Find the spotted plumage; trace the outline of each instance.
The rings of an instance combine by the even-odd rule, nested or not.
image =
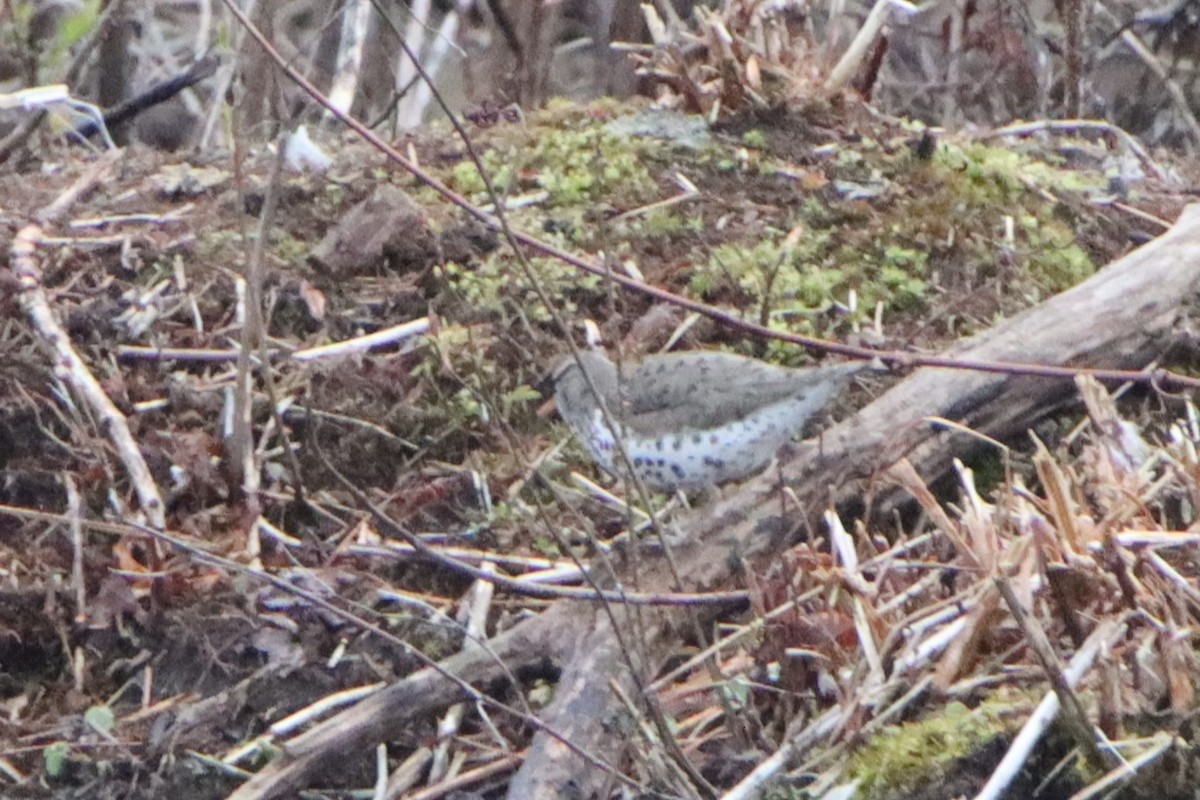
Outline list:
[[[621,471],[616,439],[583,375],[586,370],[620,432],[631,463],[648,488],[660,491],[695,490],[746,477],[765,466],[785,443],[850,382],[866,362],[846,363],[807,369],[790,369],[727,353],[694,351],[650,356],[640,362],[615,365],[601,353],[586,350],[578,363],[570,356],[555,370],[556,402],[560,412],[601,468],[617,476]]]

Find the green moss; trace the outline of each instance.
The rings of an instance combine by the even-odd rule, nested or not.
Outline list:
[[[885,246],[883,252],[883,257],[885,265],[902,271],[908,274],[925,275],[928,271],[928,253],[923,250],[892,243]]]
[[[620,138],[595,126],[581,130],[558,130],[537,139],[532,159],[537,171],[536,183],[550,193],[553,204],[573,205],[601,194],[613,193],[622,198],[639,195],[653,189],[655,185],[638,151],[639,147],[634,140]]]
[[[56,741],[43,748],[43,760],[47,774],[51,778],[57,778],[62,775],[69,761],[71,750],[69,743],[62,741]]]
[[[1035,159],[1020,151],[1008,147],[990,146],[980,142],[940,146],[935,161],[953,170],[960,171],[979,186],[990,185],[1010,199],[1014,199],[1032,187],[1056,191],[1103,190],[1107,182],[1103,174],[1061,168],[1042,160]]]
[[[319,213],[325,216],[333,216],[342,211],[346,203],[346,192],[344,187],[339,185],[335,182],[330,181],[323,184],[321,193],[315,197],[315,206]]]
[[[848,241],[844,226],[829,218],[828,227],[812,229],[786,251],[781,240],[765,239],[748,248],[734,244],[716,247],[706,263],[699,264],[693,274],[689,289],[709,300],[735,287],[746,300],[743,307],[749,310],[767,307],[773,328],[802,333],[826,333],[830,330],[814,330],[813,319],[835,302],[845,301],[852,289],[860,299],[859,307],[872,312],[876,302],[891,310],[907,310],[925,301],[928,291],[929,253],[899,236],[876,243]]]
[[[872,306],[878,301],[884,301],[894,309],[905,309],[914,307],[925,300],[928,287],[924,278],[928,273],[928,251],[896,243],[886,243],[878,262],[878,279],[881,291],[861,291],[860,296],[865,305]]]
[[[454,398],[457,412],[462,418],[471,419],[479,417],[482,408],[481,404],[473,392],[466,387],[462,387],[456,392]]]
[[[220,229],[212,229],[204,232],[197,239],[194,261],[198,263],[221,264],[232,268],[241,262],[242,254],[241,235],[236,231]]]
[[[850,759],[846,772],[847,778],[860,780],[857,797],[867,799],[900,797],[935,783],[961,759],[978,751],[997,737],[1010,735],[1016,722],[1005,721],[1011,706],[1006,703],[988,701],[972,709],[958,702],[948,703],[937,716],[888,728],[874,737]]]
[[[525,140],[508,144],[498,143],[482,151],[480,160],[498,192],[505,194],[543,190],[549,195],[541,208],[578,206],[602,196],[614,205],[632,206],[655,197],[657,187],[646,166],[644,154],[647,145],[638,139],[620,137],[605,131],[600,118],[576,113],[574,121],[553,125],[551,119],[577,107],[557,107],[557,114],[540,115]],[[464,159],[454,165],[446,179],[451,187],[477,202],[488,202],[485,184],[473,162]]]
[[[1052,293],[1064,290],[1080,282],[1095,272],[1095,267],[1090,258],[1074,241],[1074,232],[1057,220],[1042,221],[1034,217],[1026,217],[1020,226],[1028,248],[1028,268],[1031,275],[1036,278]]]
[[[552,537],[546,536],[540,536],[535,538],[531,545],[536,552],[544,557],[554,559],[561,557],[562,553],[557,543]]]
[[[453,262],[441,266],[441,273],[463,302],[476,313],[498,315],[506,322],[518,310],[529,321],[540,323],[550,322],[552,318],[550,311],[504,251],[499,251],[492,257],[468,270]],[[556,306],[559,312],[569,317],[576,312],[577,307],[571,296],[581,291],[592,291],[599,285],[601,279],[594,275],[581,273],[573,267],[557,260],[546,258],[529,259],[531,266],[546,295],[561,302]]]
[[[277,230],[272,236],[271,253],[283,263],[292,266],[304,264],[307,256],[312,248],[311,244],[303,241],[287,234],[281,230]]]
[[[527,384],[523,383],[502,392],[499,397],[500,405],[500,416],[504,419],[511,419],[515,417],[517,408],[521,407],[528,408],[533,404],[540,402],[542,398],[541,393]]]
[[[466,159],[458,162],[452,167],[448,182],[452,189],[475,200],[488,200],[483,197],[487,187],[474,161]],[[512,153],[506,158],[495,150],[483,152],[480,161],[490,177],[495,190],[503,195],[509,191],[513,176],[511,165]]]
[[[766,144],[766,138],[764,133],[759,129],[752,129],[742,134],[742,142],[748,147],[762,149]]]
[[[660,207],[651,210],[642,215],[640,224],[636,231],[631,230],[627,233],[651,238],[661,236],[672,236],[682,234],[694,234],[703,231],[703,220],[697,216],[681,216],[676,209],[668,207]],[[622,231],[616,231],[619,236]]]
[[[927,287],[926,283],[919,278],[913,276],[900,267],[885,265],[880,268],[880,280],[895,296],[895,305],[901,308],[909,306],[925,298]],[[869,302],[872,298],[866,297],[863,299]]]

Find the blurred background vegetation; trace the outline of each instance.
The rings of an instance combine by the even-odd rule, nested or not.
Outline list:
[[[526,0],[342,0],[242,0],[238,5],[293,66],[359,118],[403,131],[441,113],[404,48],[417,56],[454,112],[484,121],[514,107],[529,111],[553,97],[653,95],[665,102],[712,113],[702,88],[721,75],[715,50],[732,49],[735,63],[745,40],[769,52],[772,36],[787,47],[757,67],[791,91],[830,71],[866,21],[873,4],[851,0],[726,0],[722,2],[595,0],[537,3]],[[1195,120],[1200,0],[1149,5],[1123,0],[948,0],[915,4],[890,1],[887,25],[870,42],[853,75],[853,86],[880,111],[945,126],[992,126],[1020,118],[1104,119],[1150,142],[1194,149],[1200,129]],[[320,113],[296,87],[281,81],[222,0],[3,0],[0,4],[0,93],[65,82],[74,97],[111,112],[153,90],[170,95],[113,122],[117,142],[133,137],[163,149],[227,145],[228,128],[216,122],[232,102],[248,128]],[[9,107],[0,119],[0,134],[10,134],[26,112]],[[680,92],[679,75],[690,72],[701,93]],[[736,111],[737,99],[725,97],[717,113]],[[173,80],[187,88],[162,91]]]

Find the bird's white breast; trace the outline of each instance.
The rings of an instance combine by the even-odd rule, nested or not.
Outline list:
[[[694,490],[745,477],[766,465],[796,430],[798,415],[806,415],[799,401],[784,401],[760,409],[743,420],[711,430],[696,430],[650,438],[624,428],[622,438],[632,465],[648,488],[657,491]],[[605,471],[618,476],[622,474],[615,436],[597,408],[591,417],[589,434],[582,437],[591,455]]]

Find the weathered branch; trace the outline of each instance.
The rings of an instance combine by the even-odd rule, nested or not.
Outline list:
[[[43,226],[59,222],[78,199],[96,186],[122,155],[122,151],[116,151],[98,160],[70,187],[38,214],[38,221],[24,226],[14,237],[10,252],[13,272],[17,280],[19,305],[56,358],[55,371],[90,408],[102,425],[103,431],[112,441],[125,467],[148,523],[159,530],[165,525],[165,507],[153,477],[130,430],[125,417],[113,403],[74,347],[69,336],[55,317],[42,282],[42,272],[37,256],[37,246],[43,235]]]

